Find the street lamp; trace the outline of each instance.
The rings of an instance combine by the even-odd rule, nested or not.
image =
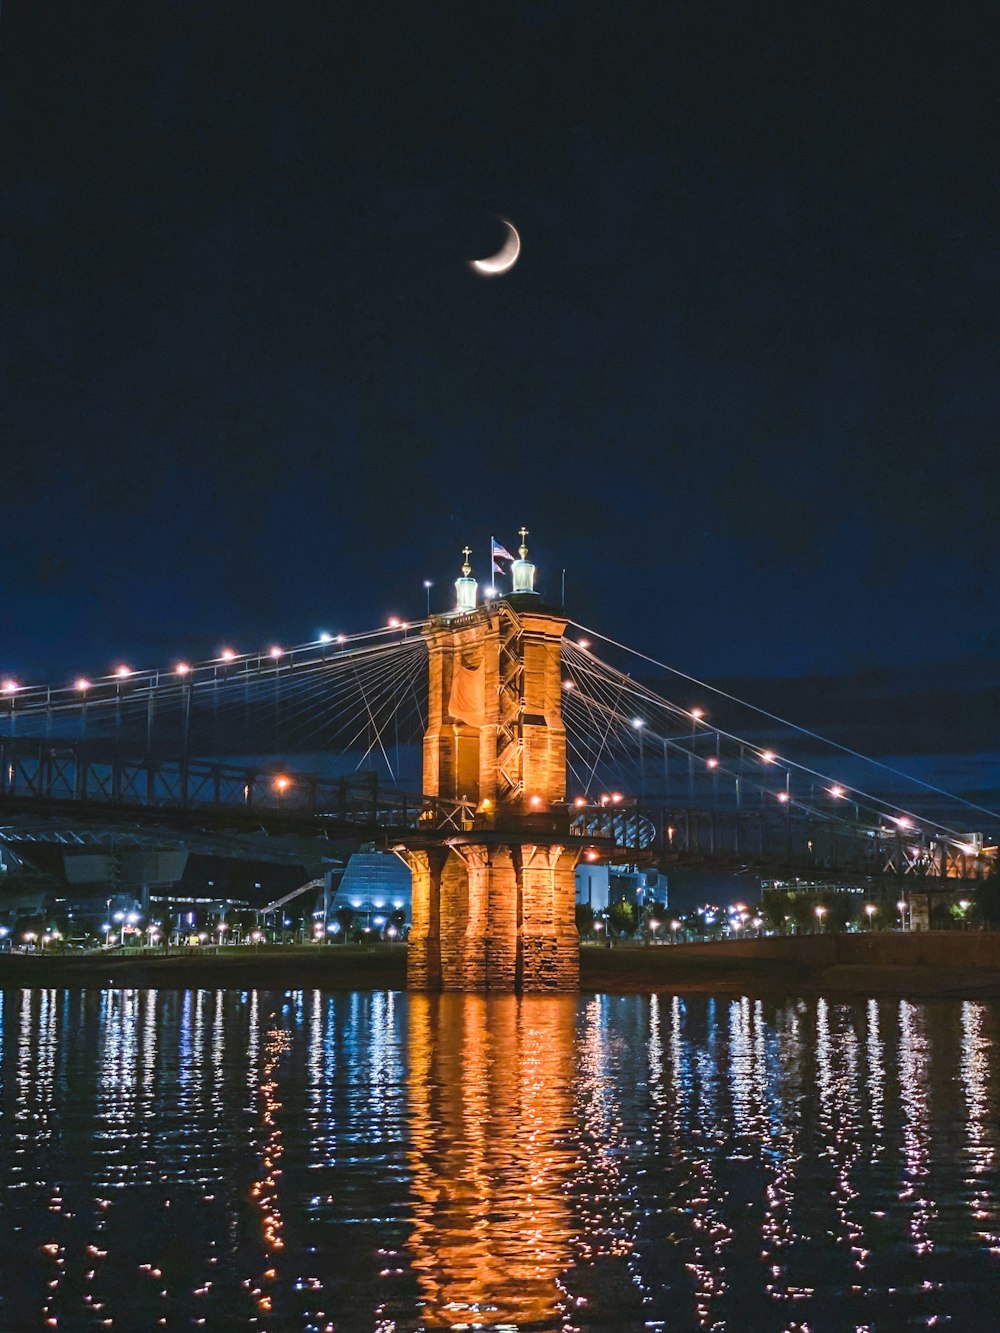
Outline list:
[[[868,917],[869,925],[869,930],[873,930],[873,918],[877,910],[876,904],[867,904],[864,909]]]
[[[900,918],[900,926],[904,931],[906,928],[906,901],[901,899],[897,901],[896,905]]]
[[[828,909],[822,905],[816,905],[814,910],[819,923],[820,930],[823,930],[823,921]]]
[[[423,587],[425,591],[426,599],[426,610],[427,618],[430,619],[430,591],[433,586],[433,581],[426,578],[423,582]]]

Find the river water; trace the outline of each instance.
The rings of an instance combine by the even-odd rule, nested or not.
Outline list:
[[[1000,1007],[994,1002],[831,1001],[649,996],[518,999],[369,993],[107,990],[0,993],[0,1331],[100,1329],[399,1330],[432,1329],[891,1330],[909,1328],[1000,1329]]]

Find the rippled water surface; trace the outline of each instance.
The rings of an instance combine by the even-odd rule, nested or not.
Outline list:
[[[1000,1026],[995,1002],[771,1002],[638,996],[567,999],[215,991],[2,992],[0,1000],[0,1329],[416,1330],[421,1328],[560,1329],[892,1330],[905,1327],[1000,1328]]]

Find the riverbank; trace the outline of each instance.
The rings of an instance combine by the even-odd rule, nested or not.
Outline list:
[[[923,934],[822,935],[641,948],[586,945],[581,949],[581,990],[586,992],[631,993],[657,992],[767,995],[894,996],[967,998],[1000,997],[1000,932],[931,932]],[[0,988],[37,987],[127,987],[269,989],[317,988],[329,991],[405,988],[406,950],[401,945],[371,947],[347,946],[199,949],[173,953],[0,955]]]

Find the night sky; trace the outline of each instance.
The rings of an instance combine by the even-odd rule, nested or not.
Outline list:
[[[773,677],[929,668],[945,682],[998,657],[999,218],[1000,14],[996,6],[518,3],[508,4],[50,4],[37,0],[3,7],[0,392],[4,501],[0,540],[1,669],[34,680],[211,655],[226,641],[246,651],[422,613],[425,577],[441,610],[466,540],[484,582],[491,531],[512,548],[522,521],[550,596],[566,567],[568,602],[577,617],[700,676]],[[523,256],[508,276],[484,281],[465,264],[500,247],[504,215],[521,230]]]

